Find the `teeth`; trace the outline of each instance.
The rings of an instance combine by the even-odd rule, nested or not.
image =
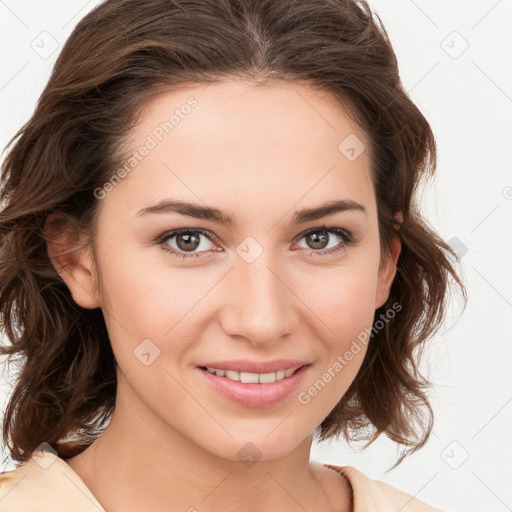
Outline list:
[[[291,375],[291,374],[295,372],[296,369],[289,369],[285,370],[285,377],[287,377]]]
[[[231,370],[226,370],[207,367],[207,371],[218,376],[225,377],[231,380],[238,381],[244,383],[272,383],[276,381],[281,380],[293,374],[299,367],[284,370],[263,374],[244,372],[239,372]]]
[[[225,375],[225,377],[230,379],[233,380],[240,381],[240,376],[239,372],[234,371],[230,370],[226,370]]]
[[[207,370],[211,373],[215,373],[219,376],[224,376],[225,374],[225,370],[217,370],[214,368],[207,367]]]
[[[240,382],[245,383],[258,383],[259,381],[259,375],[255,373],[240,372],[239,378]]]

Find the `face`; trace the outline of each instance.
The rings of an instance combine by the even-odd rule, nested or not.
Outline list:
[[[394,274],[396,258],[381,260],[375,196],[369,169],[369,145],[365,135],[328,94],[280,81],[256,87],[235,80],[165,94],[152,102],[126,141],[134,158],[118,176],[122,177],[97,193],[101,196],[95,267],[90,252],[86,252],[73,276],[65,277],[76,301],[84,307],[102,307],[116,359],[124,374],[117,393],[131,395],[133,409],[150,424],[168,429],[207,451],[227,459],[237,460],[239,450],[251,442],[266,460],[285,456],[307,438],[339,401],[359,370],[367,347],[363,345],[341,369],[336,364],[362,332],[372,326],[375,310],[386,301]],[[305,365],[301,370],[272,384],[238,383],[204,369],[240,361],[249,374],[272,373],[266,363],[279,360],[283,369]],[[318,212],[319,207],[336,203],[343,206]],[[246,379],[274,378],[248,375]],[[165,203],[180,202],[180,208]],[[267,386],[260,394],[254,388]]]

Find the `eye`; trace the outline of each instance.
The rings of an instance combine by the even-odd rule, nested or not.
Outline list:
[[[178,257],[183,258],[200,256],[197,252],[201,253],[212,249],[212,245],[211,238],[215,238],[213,234],[207,230],[199,229],[193,229],[183,228],[166,233],[157,239],[156,242],[161,245],[162,249]],[[206,243],[202,238],[207,240]]]
[[[323,256],[331,254],[342,249],[346,250],[348,246],[355,245],[357,241],[351,232],[339,228],[323,226],[322,227],[311,229],[304,233],[300,239],[301,240],[305,239],[307,246],[302,248],[311,249],[308,254],[316,256]]]

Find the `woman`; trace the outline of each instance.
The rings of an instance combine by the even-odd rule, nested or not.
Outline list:
[[[13,141],[3,167],[1,234],[0,307],[9,344],[1,353],[26,357],[4,417],[4,441],[20,467],[1,476],[0,503],[1,510],[210,511],[216,510],[429,511],[438,510],[351,467],[327,465],[308,460],[314,433],[322,441],[342,434],[348,440],[366,437],[370,443],[383,433],[405,448],[397,463],[427,442],[433,415],[425,391],[428,382],[417,371],[417,355],[442,322],[450,275],[465,295],[464,287],[447,256],[457,256],[424,221],[414,200],[418,182],[435,169],[435,141],[428,123],[401,87],[395,56],[384,28],[366,3],[346,0],[285,1],[249,0],[106,0],[84,18],[69,37],[33,115]]]

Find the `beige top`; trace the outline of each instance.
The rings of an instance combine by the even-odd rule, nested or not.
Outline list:
[[[24,464],[11,471],[0,474],[0,512],[106,512],[79,476],[63,459],[48,451],[39,451]],[[353,467],[326,464],[324,465],[346,476],[352,487],[354,500],[354,512],[441,512],[410,495],[395,488],[387,483],[370,479]]]

